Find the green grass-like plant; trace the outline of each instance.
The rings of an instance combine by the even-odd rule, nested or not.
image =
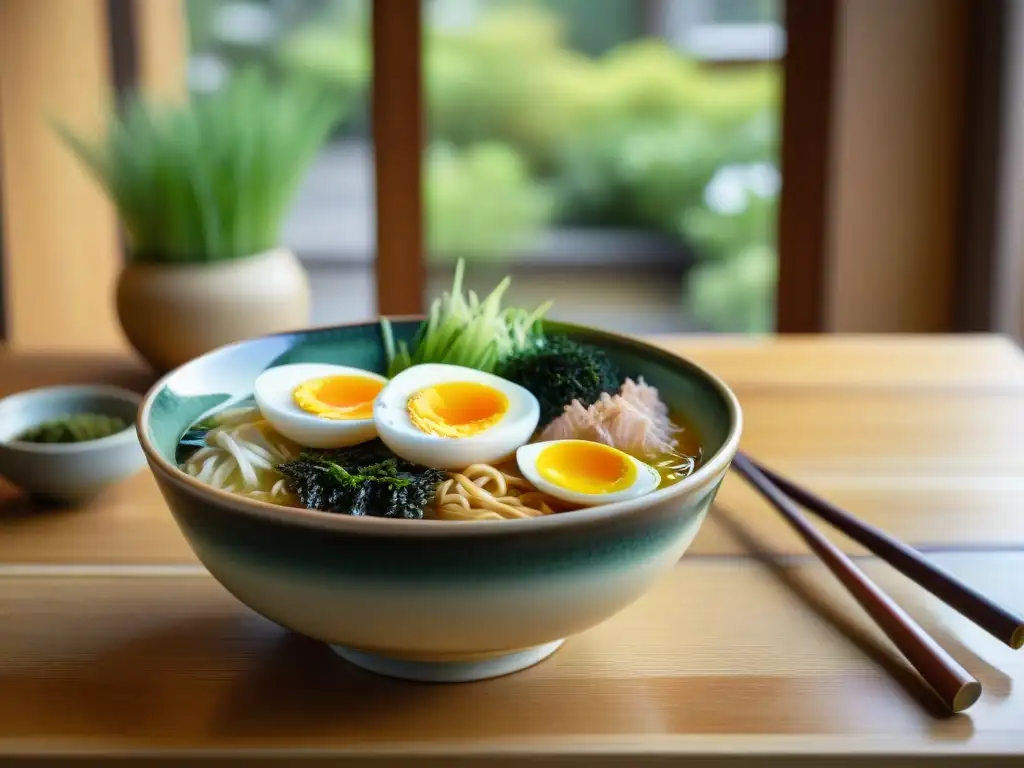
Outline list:
[[[275,86],[257,70],[244,70],[214,94],[193,96],[184,103],[159,103],[135,93],[110,120],[104,135],[95,141],[86,140],[61,123],[54,128],[96,178],[115,205],[126,234],[131,261],[166,264],[222,261],[249,256],[276,247],[283,222],[304,174],[339,117],[342,105],[310,82],[295,80]]]

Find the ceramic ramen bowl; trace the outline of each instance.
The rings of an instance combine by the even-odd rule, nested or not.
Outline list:
[[[642,375],[672,408],[685,413],[699,431],[703,450],[702,466],[684,480],[637,499],[537,518],[495,521],[412,520],[359,517],[267,504],[217,490],[176,468],[175,445],[189,426],[210,413],[251,396],[254,379],[267,367],[302,362],[341,364],[383,373],[386,359],[377,322],[267,336],[222,347],[197,358],[166,375],[145,395],[137,428],[148,461],[173,516],[195,554],[216,580],[248,607],[279,625],[328,644],[346,660],[375,672],[408,679],[454,682],[488,678],[526,668],[552,654],[564,641],[613,616],[641,596],[659,576],[674,566],[698,532],[739,444],[742,419],[737,399],[721,381],[691,362],[639,341],[579,326],[548,322],[545,326],[602,347],[631,376]],[[395,338],[411,340],[418,320],[394,322]]]

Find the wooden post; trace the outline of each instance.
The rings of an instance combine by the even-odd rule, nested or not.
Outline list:
[[[122,259],[116,212],[99,186],[49,126],[50,117],[61,120],[80,132],[94,135],[104,128],[107,110],[115,104],[114,65],[131,65],[130,83],[167,97],[184,94],[186,51],[184,9],[181,0],[50,0],[35,2],[0,0],[0,71],[13,76],[0,78],[0,253],[3,267],[0,338],[18,350],[127,350],[114,310],[113,294]],[[119,9],[126,24],[110,26]],[[118,49],[131,55],[111,56]]]
[[[952,279],[957,241],[957,190],[961,188],[963,151],[960,137],[963,114],[966,2],[957,0],[787,0],[787,45],[782,140],[782,193],[779,223],[779,272],[776,325],[780,332],[939,332],[952,328],[951,292],[957,289]]]
[[[823,332],[827,321],[827,248],[829,229],[829,184],[832,136],[837,0],[787,0],[785,15],[787,46],[784,62],[784,91],[782,109],[782,136],[780,165],[782,178],[778,231],[778,281],[776,307],[776,329],[783,333]]]
[[[372,111],[376,181],[376,261],[378,312],[383,315],[418,314],[423,310],[425,278],[425,256],[423,174],[424,106],[422,92],[422,27],[420,1],[404,2],[374,0],[372,13],[373,73]]]
[[[959,226],[957,205],[964,172],[962,134],[967,56],[966,5],[963,0],[849,0],[843,3],[837,26],[837,61],[834,90],[835,128],[830,186],[829,299],[828,331],[849,333],[946,332],[953,327],[952,294],[959,289],[953,279]]]
[[[96,183],[52,130],[49,120],[54,117],[86,132],[99,130],[111,98],[105,6],[103,0],[47,0],[43,2],[0,0],[0,163],[6,341],[14,349],[126,349],[115,315],[113,293],[120,262],[115,211]]]

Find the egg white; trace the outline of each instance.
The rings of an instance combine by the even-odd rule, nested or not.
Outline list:
[[[374,405],[374,420],[379,437],[391,451],[402,458],[421,465],[439,469],[462,469],[474,463],[495,463],[512,456],[519,447],[528,441],[536,429],[539,421],[539,404],[536,397],[526,389],[500,377],[471,368],[445,364],[420,364],[408,368],[395,376],[378,395]],[[442,383],[461,381],[477,382],[502,392],[508,398],[508,410],[496,424],[478,434],[466,437],[442,437],[424,433],[411,422],[408,412],[408,400],[416,391]]]
[[[346,420],[329,419],[304,411],[294,401],[293,390],[300,384],[311,379],[327,376],[356,376],[373,379],[386,385],[387,379],[379,374],[353,367],[327,364],[293,364],[270,368],[259,375],[254,384],[254,398],[262,414],[279,433],[301,445],[313,448],[339,448],[351,446],[375,438],[377,433],[373,418]]]
[[[543,450],[556,443],[577,442],[586,442],[581,440],[555,440],[528,444],[519,448],[516,453],[517,464],[521,473],[539,491],[566,502],[583,506],[597,506],[636,498],[656,490],[661,482],[661,475],[655,468],[626,453],[619,451],[623,458],[632,462],[636,468],[636,478],[630,487],[615,492],[595,494],[589,494],[564,488],[544,478],[536,466],[537,459]]]

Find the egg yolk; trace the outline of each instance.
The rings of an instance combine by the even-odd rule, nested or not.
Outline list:
[[[508,411],[509,402],[505,394],[479,382],[442,382],[420,390],[409,398],[407,405],[410,422],[421,431],[434,436],[458,438],[479,434],[497,424]]]
[[[373,414],[373,401],[384,386],[383,382],[371,378],[349,375],[340,375],[317,378],[303,382],[294,389],[293,396],[296,405],[304,411],[326,419],[343,420],[370,419]]]
[[[546,480],[567,490],[590,495],[606,494],[627,489],[635,483],[637,473],[635,464],[623,453],[600,443],[588,442],[559,442],[541,451],[536,460],[537,472]]]

